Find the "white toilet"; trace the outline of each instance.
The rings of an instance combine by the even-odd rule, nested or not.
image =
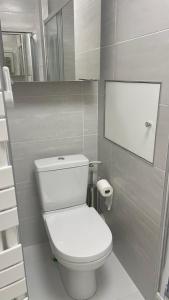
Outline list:
[[[70,296],[75,299],[88,299],[94,295],[96,291],[96,285],[95,270],[102,266],[112,250],[112,235],[109,228],[94,208],[89,208],[86,204],[86,199],[88,179],[89,163],[88,159],[82,155],[71,155],[69,156],[48,158],[35,161],[36,172],[40,194],[43,216],[52,251],[58,262],[59,270],[65,289]]]

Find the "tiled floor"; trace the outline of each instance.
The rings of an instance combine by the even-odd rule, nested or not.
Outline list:
[[[51,257],[51,253],[48,244],[38,244],[24,248],[24,253],[25,259],[29,293],[29,300],[72,300],[65,292],[60,279],[57,268],[57,263],[52,261]],[[91,300],[144,300],[137,288],[128,275],[114,254],[111,254],[106,263],[102,268],[97,271],[97,291],[95,295]]]

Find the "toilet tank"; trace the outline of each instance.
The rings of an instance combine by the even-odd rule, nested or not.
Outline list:
[[[87,190],[89,161],[84,155],[70,155],[68,156],[54,157],[37,160],[35,162],[35,170],[39,189],[42,208],[44,212],[56,210],[84,204],[86,201]]]

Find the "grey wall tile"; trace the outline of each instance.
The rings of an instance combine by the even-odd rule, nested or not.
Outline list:
[[[154,290],[154,284],[156,277],[155,271],[157,266],[157,261],[159,246],[159,238],[161,217],[161,213],[163,197],[164,173],[163,171],[152,166],[121,148],[113,144],[112,144],[110,149],[110,143],[101,140],[101,146],[99,145],[99,159],[104,163],[100,168],[100,176],[108,179],[111,183],[114,189],[113,207],[111,213],[105,211],[105,216],[108,224],[111,227],[114,239],[114,248],[117,255],[124,265],[132,278],[142,291],[144,296],[148,295],[152,297]],[[149,280],[147,269],[151,270],[151,280]],[[128,263],[132,256],[133,260]]]
[[[105,136],[104,135],[104,121],[105,105],[105,82],[106,81],[102,80],[99,82],[98,97],[98,121],[99,119],[98,126],[98,133],[99,137]]]
[[[76,80],[82,79],[93,80],[99,80],[100,78],[100,48],[96,48],[88,51],[77,54],[75,61],[76,68]]]
[[[127,151],[113,144],[112,151],[112,171],[113,181],[117,188],[124,190],[126,195],[136,205],[138,210],[141,210],[143,214],[159,227],[160,222],[162,203],[163,195],[164,175],[164,171],[161,170],[154,167],[136,156],[131,154]]]
[[[126,40],[150,33],[155,32],[169,28],[169,20],[168,16],[169,4],[167,0],[162,1],[160,0],[148,0],[150,1],[144,0],[141,1],[137,0],[133,1],[127,0],[116,0],[117,6],[117,41],[122,41]]]
[[[14,171],[15,180],[16,184],[21,183],[29,183],[33,181],[35,181],[34,173],[33,172],[33,168],[34,166],[33,161],[28,158],[25,162],[25,160],[21,160],[13,161],[13,165]],[[13,155],[12,156],[13,158]]]
[[[75,78],[75,50],[74,31],[74,10],[73,1],[70,1],[64,8],[62,11],[63,25],[63,39],[64,59],[64,80],[74,80]]]
[[[159,168],[165,170],[166,168],[167,154],[168,150],[169,136],[169,106],[160,106],[159,110],[159,114],[157,128],[156,139],[156,143],[154,159],[154,165]]]
[[[67,82],[37,82],[31,83],[31,87],[29,82],[25,83],[26,82],[20,83],[15,83],[13,87],[14,97],[23,96],[27,95],[35,97],[39,95],[40,96],[58,95],[62,94],[63,95],[73,95],[77,94],[80,95],[81,93],[82,86],[83,82],[69,81]]]
[[[56,1],[54,0],[50,0],[48,1],[49,13],[54,13],[52,12],[60,10],[63,6],[67,4],[68,1],[69,3],[69,0],[60,0]]]
[[[55,156],[63,154],[65,155],[69,150],[72,153],[77,151],[81,151],[82,142],[83,140],[83,136],[75,138],[57,139],[51,139],[39,141],[35,141],[16,143],[12,143],[12,149],[13,159],[14,161],[21,160],[26,160],[26,158],[30,157],[31,159],[35,159],[52,156]]]
[[[74,3],[75,15],[75,49],[78,54],[84,52],[98,48],[100,48],[100,33],[101,27],[100,23],[101,17],[101,0],[95,0],[93,1],[87,0],[84,2],[83,0],[79,0]]]
[[[21,230],[21,237],[24,247],[36,243],[45,241],[46,237],[43,222],[41,216],[40,202],[37,190],[34,168],[34,160],[47,157],[62,155],[83,153],[90,159],[97,159],[97,104],[98,84],[95,82],[60,82],[56,83],[18,83],[14,85],[14,92],[15,106],[7,108],[11,144],[15,179],[17,184],[16,188]],[[94,132],[93,136],[84,136],[84,132]]]
[[[102,165],[100,166],[99,167],[99,176],[100,174],[102,178],[105,178],[109,180],[110,181],[112,176],[111,171],[111,167],[112,161],[111,163],[112,157],[112,143],[104,138],[99,136],[98,141],[98,159],[102,161]]]
[[[30,1],[29,4],[24,0],[8,0],[6,1],[1,1],[0,6],[0,16],[2,24],[2,28],[7,31],[24,31],[33,32],[36,30],[36,26],[37,14],[35,20],[35,10],[37,13],[38,4],[38,0],[33,1],[33,0]]]
[[[24,247],[34,244],[39,243],[45,242],[47,241],[47,237],[44,226],[44,223],[41,217],[39,220],[36,216],[36,218],[28,219],[20,222],[20,234],[22,243]]]
[[[34,218],[40,218],[41,214],[41,210],[40,203],[36,182],[33,182],[32,184],[23,182],[18,184],[17,184],[16,188],[17,196],[18,207],[19,219],[21,223],[24,220],[28,220]]]
[[[161,101],[162,104],[169,104],[169,91],[168,87],[169,75],[168,71],[169,65],[169,30],[158,34],[156,34],[142,38],[120,44],[116,46],[115,71],[115,79],[120,80],[146,81],[155,81],[162,82]]]
[[[97,160],[98,140],[97,135],[87,135],[89,136],[84,136],[84,148],[83,152],[87,157],[90,161],[95,160]]]
[[[8,106],[8,114],[10,114],[10,118],[12,118],[12,114],[14,114],[14,118],[16,118],[16,116],[22,116],[25,109],[25,114],[32,113],[32,111],[40,112],[40,110],[41,110],[47,113],[51,112],[51,111],[56,113],[67,112],[83,111],[83,98],[81,94],[77,94],[73,95],[72,94],[54,95],[39,95],[35,97],[33,95],[31,96],[25,92],[25,95],[16,95],[15,98],[15,102],[13,107]]]
[[[30,184],[31,183],[25,183],[23,182],[16,185],[16,192],[17,196],[18,210],[20,225],[20,230],[21,238],[23,245],[24,246],[28,246],[32,244],[43,242],[47,240],[47,238],[43,222],[39,196],[37,189],[36,183],[35,181]]]
[[[33,14],[28,12],[23,14],[10,12],[0,12],[0,16],[2,24],[2,30],[7,31],[21,31],[21,29],[26,32],[33,32],[35,28],[35,23],[34,16]],[[17,23],[16,21],[17,19]]]
[[[124,225],[122,231],[118,232],[120,242],[117,239],[117,243],[115,245],[114,250],[119,259],[129,274],[134,274],[134,277],[131,276],[133,280],[133,281],[137,283],[137,286],[143,295],[145,299],[149,300],[150,299],[154,299],[154,293],[151,291],[155,290],[154,287],[155,283],[154,285],[155,280],[154,279],[156,271],[156,268],[154,264],[154,261],[151,260],[146,256],[142,253],[141,249],[136,246],[138,245],[135,245],[134,240],[132,237],[132,230],[130,238],[126,237],[126,233],[123,229],[125,228],[126,224],[123,220],[124,215],[123,217],[121,214],[121,221],[123,225]],[[130,214],[129,214],[127,219],[131,218],[131,226],[135,226],[134,222],[135,218],[134,220]],[[139,270],[136,274],[135,269]],[[152,239],[150,239],[149,242],[150,244]],[[126,221],[127,217],[125,220]],[[128,228],[129,229],[132,227]]]
[[[94,95],[98,96],[98,82],[96,81],[84,81],[82,85],[82,94],[85,95]]]
[[[12,153],[14,165],[14,170],[15,178],[17,183],[22,182],[33,182],[35,178],[34,177],[34,160],[43,158],[47,157],[63,155],[74,154],[82,153],[83,149],[83,136],[78,138],[72,138],[62,139],[38,141],[34,141],[23,143],[12,143],[11,145],[12,149]]]
[[[102,7],[101,26],[101,45],[102,47],[105,46],[115,43],[116,39],[115,40],[116,30],[116,0],[106,0],[102,1]]]
[[[93,134],[97,134],[98,128],[98,97],[95,95],[85,95],[84,98],[84,134],[87,135]]]
[[[115,78],[114,73],[115,75],[116,61],[116,47],[114,46],[108,46],[101,48],[101,77],[100,75],[101,80],[113,80]]]
[[[35,140],[50,139],[55,138],[55,139],[59,138],[74,137],[81,136],[83,133],[83,123],[82,114],[84,114],[80,112],[70,113],[62,113],[58,114],[54,112],[46,113],[45,111],[37,113],[32,110],[32,114],[26,114],[20,117],[16,118],[11,118],[9,122],[10,136],[12,142],[17,142]]]
[[[27,0],[7,0],[5,1],[1,1],[0,6],[0,11],[7,12],[16,12],[21,13],[30,12],[34,11],[35,7],[36,4],[37,6],[37,0],[30,0],[28,4]]]
[[[157,278],[157,262],[159,253],[160,239],[160,230],[161,214],[163,202],[164,180],[168,143],[169,128],[168,124],[169,86],[169,76],[168,72],[169,64],[169,30],[163,30],[169,27],[169,20],[165,10],[168,5],[167,1],[162,2],[157,0],[153,1],[142,1],[114,0],[109,0],[102,3],[103,16],[107,16],[107,23],[115,24],[113,28],[104,24],[106,17],[102,19],[101,80],[100,81],[98,107],[99,111],[98,134],[99,141],[98,146],[98,158],[104,163],[99,168],[99,175],[107,179],[112,183],[114,190],[113,206],[111,212],[106,211],[103,204],[102,207],[106,219],[112,230],[114,238],[114,250],[129,274],[133,279],[143,294],[145,298],[149,300],[154,299],[155,287],[155,282]],[[118,146],[110,142],[104,138],[104,80],[114,80],[139,81],[157,81],[162,83],[155,149],[155,159],[153,165],[147,163],[141,159]],[[154,33],[161,30],[161,32]]]

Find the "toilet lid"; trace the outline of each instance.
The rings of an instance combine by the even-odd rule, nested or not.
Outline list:
[[[112,246],[112,235],[110,229],[97,212],[94,208],[90,208],[86,205],[78,207],[62,210],[63,211],[49,213],[44,216],[46,223],[46,225],[52,244],[54,247],[57,255],[66,260],[70,262],[89,262],[97,260],[105,256],[111,252]]]

